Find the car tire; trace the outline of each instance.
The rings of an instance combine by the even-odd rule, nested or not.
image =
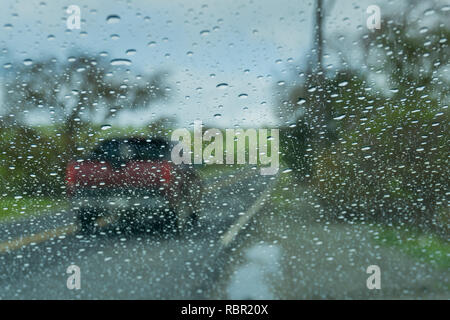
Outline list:
[[[96,214],[90,210],[80,210],[78,213],[78,218],[80,225],[80,230],[82,234],[86,235],[90,235],[95,234],[95,233],[97,229],[95,220],[96,216]]]

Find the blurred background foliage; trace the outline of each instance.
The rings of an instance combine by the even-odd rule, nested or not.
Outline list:
[[[436,9],[432,25],[413,18],[403,11],[402,16],[383,16],[381,30],[363,31],[357,43],[364,64],[355,66],[352,62],[353,49],[348,50],[337,35],[324,40],[323,27],[328,2],[317,1],[315,37],[311,58],[303,70],[295,70],[293,84],[284,93],[280,103],[275,109],[284,123],[280,133],[280,148],[282,159],[299,180],[307,184],[338,219],[379,220],[390,222],[412,222],[424,228],[440,228],[448,233],[449,141],[448,121],[449,83],[449,12]],[[165,81],[166,73],[161,71],[151,75],[135,74],[125,68],[121,71],[99,56],[75,53],[63,60],[53,58],[43,59],[27,66],[21,61],[7,70],[2,87],[6,111],[0,117],[0,192],[2,196],[45,195],[60,195],[64,193],[64,170],[69,158],[80,156],[103,137],[126,135],[167,135],[170,119],[160,119],[143,128],[117,128],[104,125],[124,110],[139,110],[152,107],[154,102],[167,97],[168,92]],[[52,125],[30,126],[24,116],[45,108],[51,116]],[[334,68],[323,68],[322,56],[325,49],[342,62]],[[433,8],[434,2],[429,2],[426,7]],[[323,48],[325,42],[329,47]]]
[[[425,229],[436,229],[448,235],[449,142],[449,56],[448,41],[450,33],[448,13],[436,10],[438,17],[431,26],[420,20],[411,20],[406,13],[400,22],[394,16],[382,18],[381,30],[367,31],[362,34],[358,44],[362,49],[364,63],[360,66],[351,65],[351,57],[345,56],[350,50],[337,47],[336,51],[342,62],[340,67],[324,71],[320,64],[297,74],[297,85],[290,89],[281,103],[280,110],[284,114],[294,114],[294,121],[287,121],[288,125],[283,129],[283,159],[297,174],[298,179],[309,183],[323,204],[337,219],[382,221],[389,223],[411,223]]]

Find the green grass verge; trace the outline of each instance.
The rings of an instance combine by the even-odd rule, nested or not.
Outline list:
[[[224,164],[222,165],[216,164],[213,164],[209,165],[203,165],[198,167],[198,172],[200,176],[204,179],[211,179],[211,178],[224,176],[228,174],[234,173],[238,174],[240,171],[245,172],[249,170],[249,165],[228,165]]]
[[[426,233],[414,228],[414,226],[392,226],[380,224],[370,225],[374,230],[373,240],[382,246],[393,247],[406,254],[421,261],[431,264],[439,268],[450,268],[450,245],[448,241],[434,234]],[[299,195],[294,192],[296,184],[295,180],[291,174],[281,174],[279,182],[275,187],[272,193],[271,198],[272,204],[276,206],[280,212],[295,211],[299,201]]]
[[[68,208],[68,204],[67,200],[63,199],[57,199],[45,197],[28,197],[24,198],[6,197],[2,197],[0,200],[0,222],[15,220],[30,216],[39,215],[51,211]]]

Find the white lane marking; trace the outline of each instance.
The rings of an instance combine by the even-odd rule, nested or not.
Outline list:
[[[64,235],[69,235],[78,232],[78,226],[74,224],[62,227],[51,230],[44,231],[39,233],[28,236],[18,238],[13,240],[0,243],[0,253],[4,253],[16,250],[31,244],[34,243],[40,243],[46,241],[50,239]]]
[[[263,206],[269,198],[271,192],[278,181],[278,178],[275,178],[266,188],[264,191],[247,211],[245,214],[240,217],[236,223],[232,225],[226,233],[221,237],[220,242],[223,247],[226,247],[232,242],[242,229],[244,229],[247,224],[250,220]]]

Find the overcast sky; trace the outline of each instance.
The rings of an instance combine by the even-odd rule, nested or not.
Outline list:
[[[289,70],[303,66],[311,47],[314,1],[279,0],[275,1],[229,1],[165,0],[114,1],[108,0],[70,1],[2,0],[0,14],[0,47],[3,51],[0,56],[1,65],[14,61],[28,59],[35,60],[47,55],[66,57],[75,49],[93,53],[108,52],[108,59],[125,58],[132,60],[132,67],[142,73],[163,69],[170,72],[171,99],[155,106],[152,111],[121,117],[120,124],[143,124],[163,114],[176,117],[183,124],[187,125],[195,119],[200,119],[209,124],[221,127],[244,126],[275,125],[277,121],[274,110],[277,103],[276,90],[278,81],[290,81],[292,74]],[[327,34],[340,33],[349,39],[366,27],[366,9],[369,4],[379,4],[383,9],[393,5],[391,1],[359,1],[337,0],[327,14]],[[70,5],[78,5],[81,9],[81,29],[68,31],[66,27],[67,14],[65,10]],[[114,14],[121,18],[113,24],[107,22],[107,17]],[[217,88],[218,83],[227,83],[229,87]],[[135,55],[127,55],[127,50],[136,50]],[[326,5],[335,1],[327,0]]]

